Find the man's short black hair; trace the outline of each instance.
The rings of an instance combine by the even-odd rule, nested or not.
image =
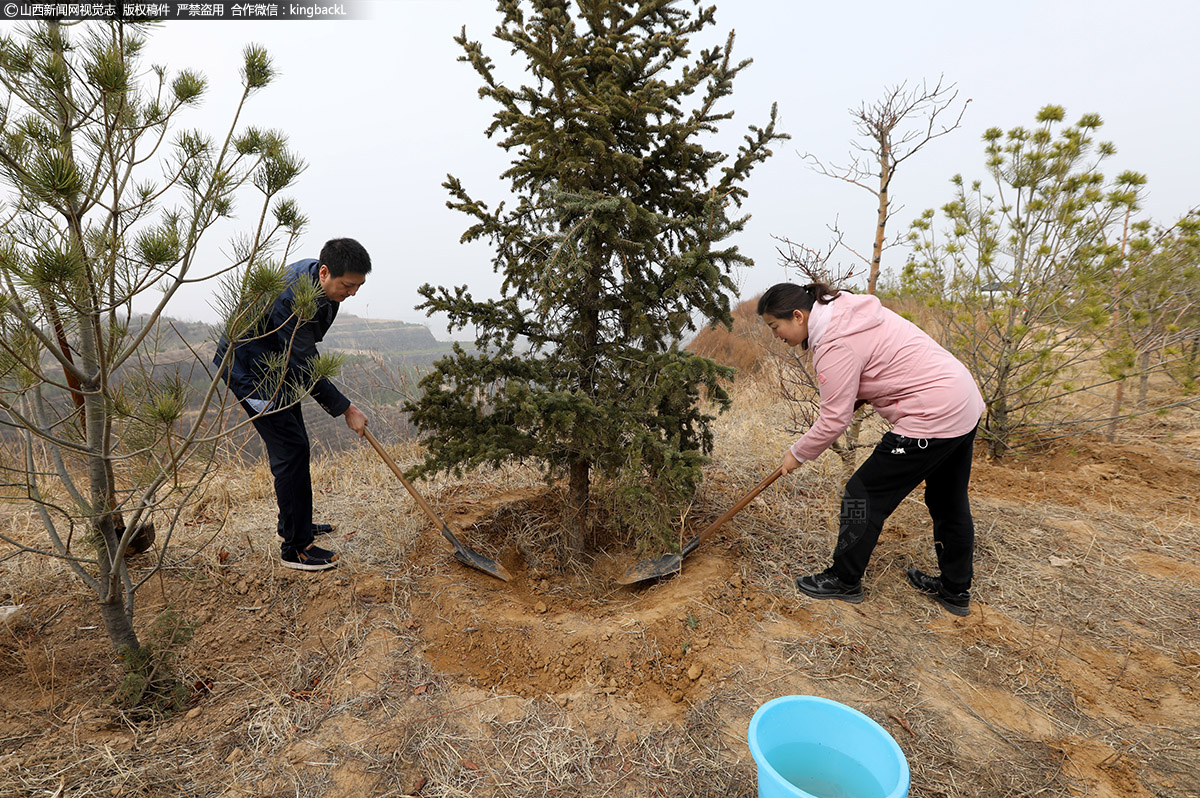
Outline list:
[[[369,274],[371,270],[371,258],[363,246],[355,240],[350,238],[339,238],[327,241],[321,251],[319,259],[321,264],[327,267],[330,275],[334,277],[341,277],[348,272],[361,275]]]

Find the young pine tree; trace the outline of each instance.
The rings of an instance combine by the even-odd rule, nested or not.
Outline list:
[[[291,244],[304,221],[294,203],[280,195],[304,167],[278,133],[240,127],[238,119],[249,97],[269,84],[275,74],[266,51],[256,45],[245,48],[241,96],[223,137],[179,128],[181,114],[202,100],[207,85],[197,73],[144,65],[145,27],[118,23],[74,26],[47,22],[0,35],[0,331],[0,496],[29,502],[46,533],[42,544],[0,530],[0,560],[17,553],[55,557],[94,593],[109,639],[128,661],[146,661],[134,624],[134,594],[161,565],[182,506],[195,499],[213,465],[213,444],[222,434],[219,383],[213,375],[191,381],[156,340],[169,302],[184,285],[228,275],[226,336],[239,337],[252,327],[284,285],[270,257],[277,243]],[[248,232],[233,242],[233,258],[215,267],[199,254],[200,239],[247,195]],[[154,513],[159,519],[158,566],[135,574],[126,563],[132,542]],[[135,315],[134,302],[146,301],[150,311]]]
[[[1123,229],[1128,213],[1136,208],[1145,178],[1131,171],[1108,179],[1099,168],[1116,151],[1112,144],[1095,140],[1103,120],[1088,113],[1073,125],[1064,125],[1065,111],[1058,105],[1041,108],[1033,128],[991,129],[984,133],[990,183],[953,178],[954,199],[942,208],[945,224],[939,236],[931,209],[914,223],[915,249],[905,270],[905,289],[925,299],[944,324],[947,344],[971,370],[980,385],[987,407],[980,431],[992,455],[999,458],[1043,425],[1061,423],[1065,395],[1079,390],[1097,373],[1097,361],[1111,351],[1111,315],[1124,290],[1112,277],[1122,260]]]
[[[451,175],[446,184],[454,207],[474,219],[462,241],[489,240],[495,249],[494,268],[504,276],[499,301],[475,301],[466,288],[421,287],[424,310],[448,314],[452,328],[476,329],[476,353],[458,349],[423,380],[423,395],[408,406],[429,450],[423,470],[446,470],[527,458],[544,464],[547,477],[567,476],[573,521],[567,525],[565,549],[575,555],[584,547],[593,474],[615,479],[643,503],[662,508],[692,492],[712,440],[702,400],[728,405],[720,380],[731,372],[679,346],[698,321],[729,324],[733,268],[750,262],[727,239],[743,228],[747,217],[735,215],[747,193],[743,185],[753,167],[768,157],[776,134],[774,108],[766,127],[752,127],[735,156],[706,148],[705,142],[732,113],[717,108],[749,61],[731,62],[732,33],[724,44],[693,54],[691,39],[714,23],[714,8],[686,8],[674,0],[585,0],[526,3],[510,0],[498,3],[502,20],[494,35],[522,60],[531,82],[515,89],[498,79],[493,61],[463,32],[457,40],[484,83],[479,93],[497,106],[488,135],[501,134],[499,145],[515,155],[506,173],[516,204],[489,209]]]

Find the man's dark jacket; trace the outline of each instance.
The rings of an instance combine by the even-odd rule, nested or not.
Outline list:
[[[321,341],[336,317],[339,303],[333,302],[319,292],[315,317],[309,321],[300,324],[293,312],[294,290],[298,280],[309,280],[319,284],[319,260],[307,259],[288,265],[285,276],[287,288],[274,303],[267,318],[254,334],[235,343],[228,367],[222,376],[233,393],[240,401],[253,400],[252,405],[279,398],[267,394],[272,389],[264,384],[265,363],[269,355],[289,351],[286,382],[291,385],[303,385],[309,382],[309,364],[318,354],[316,344]],[[321,378],[312,388],[311,395],[332,416],[342,416],[351,403],[328,378]],[[213,362],[220,368],[228,347],[228,340],[221,338]]]

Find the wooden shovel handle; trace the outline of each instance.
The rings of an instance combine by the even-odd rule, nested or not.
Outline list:
[[[780,477],[784,473],[781,465],[750,491],[729,510],[698,535],[693,538],[684,548],[682,554],[685,556],[697,547],[706,539],[739,512],[764,490]]]
[[[401,482],[421,508],[435,524],[445,527],[445,524],[435,511],[405,478],[398,466],[373,435],[368,428],[363,428],[364,435],[372,446]]]

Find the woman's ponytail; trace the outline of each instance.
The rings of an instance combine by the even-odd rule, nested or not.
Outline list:
[[[840,294],[840,290],[833,289],[821,282],[815,282],[802,286],[791,283],[779,283],[768,289],[760,298],[757,304],[757,315],[768,314],[776,318],[789,318],[796,309],[809,312],[816,303],[827,304]]]

